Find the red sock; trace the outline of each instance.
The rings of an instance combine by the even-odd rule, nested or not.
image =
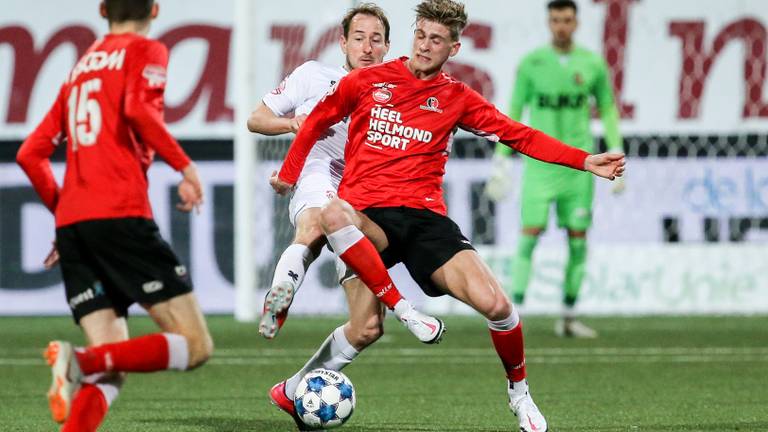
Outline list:
[[[76,350],[77,359],[84,375],[89,375],[94,373],[111,371],[128,372],[150,372],[168,369],[169,363],[169,347],[167,339],[163,334],[158,333],[139,337],[120,342],[101,345],[87,348],[83,351]]]
[[[347,249],[340,257],[358,276],[376,296],[376,297],[390,309],[394,309],[394,306],[403,298],[391,279],[383,262],[380,257],[378,252],[372,242],[367,238],[363,237]]]
[[[69,416],[62,427],[61,432],[87,432],[96,431],[108,411],[108,405],[104,395],[100,389],[95,385],[91,384],[83,384],[74,398]]]
[[[522,330],[522,321],[517,326],[510,330],[501,331],[490,329],[489,328],[493,344],[501,360],[506,372],[507,376],[511,381],[516,382],[523,380],[526,376],[523,335]]]

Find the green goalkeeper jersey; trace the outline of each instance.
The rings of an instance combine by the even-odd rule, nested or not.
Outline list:
[[[590,123],[592,106],[596,107],[602,120],[606,142],[609,150],[622,151],[622,141],[618,128],[619,115],[615,104],[607,66],[602,57],[581,47],[576,46],[567,54],[558,52],[550,45],[531,52],[523,59],[519,67],[511,101],[509,114],[511,118],[520,121],[525,107],[529,110],[529,125],[570,145],[594,154],[595,141],[591,133]],[[578,175],[577,171],[525,157],[525,178],[548,177],[549,182],[553,181],[552,174],[567,177]],[[498,144],[496,152],[506,156],[511,153],[511,148]]]

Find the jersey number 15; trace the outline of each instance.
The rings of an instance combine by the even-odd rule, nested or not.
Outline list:
[[[101,110],[99,103],[96,99],[90,97],[92,93],[97,92],[101,90],[101,79],[96,78],[84,82],[77,86],[72,86],[68,100],[68,123],[72,148],[76,152],[79,146],[90,146],[94,144],[100,131],[102,123]]]

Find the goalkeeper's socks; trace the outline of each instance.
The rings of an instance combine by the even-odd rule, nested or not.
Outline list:
[[[185,370],[188,366],[188,348],[186,338],[178,334],[166,333],[156,333],[126,340],[121,342],[105,344],[76,350],[77,360],[84,375],[89,375],[94,373],[114,371],[119,372],[151,372],[170,369]]]
[[[517,304],[522,304],[527,288],[529,284],[532,267],[532,259],[534,250],[538,240],[538,236],[526,234],[522,234],[518,240],[518,247],[517,256],[514,262],[512,272],[512,278],[513,282],[512,293],[513,301]]]
[[[391,310],[403,298],[391,279],[384,264],[372,242],[354,225],[348,225],[335,232],[327,235],[329,243],[336,253],[358,276],[375,295],[383,303]]]
[[[84,383],[75,396],[70,413],[65,423],[62,427],[61,432],[87,432],[96,431],[106,415],[109,407],[119,393],[119,387],[114,383],[102,383],[96,384]]]
[[[524,348],[524,342],[522,330],[522,323],[519,318],[517,311],[513,309],[509,317],[505,319],[497,321],[488,321],[489,329],[492,341],[497,353],[501,360],[508,378],[512,382],[516,382],[524,380],[526,376]]]
[[[571,306],[575,304],[584,278],[586,265],[587,251],[586,238],[580,237],[569,237],[568,241],[569,251],[569,256],[565,271],[564,298],[564,303]]]

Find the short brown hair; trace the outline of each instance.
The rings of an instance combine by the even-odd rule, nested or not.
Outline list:
[[[463,29],[466,27],[468,18],[463,6],[465,4],[451,0],[425,0],[415,8],[416,16],[417,21],[423,19],[439,23],[446,26],[450,31],[452,40],[457,41]]]
[[[135,21],[141,21],[149,18],[154,4],[154,0],[104,0],[106,10],[107,18],[110,23],[116,22]]]
[[[348,37],[352,19],[359,14],[368,15],[379,19],[384,27],[385,32],[384,36],[385,42],[389,43],[390,29],[390,25],[384,10],[374,3],[363,3],[348,10],[341,23],[344,37]]]

